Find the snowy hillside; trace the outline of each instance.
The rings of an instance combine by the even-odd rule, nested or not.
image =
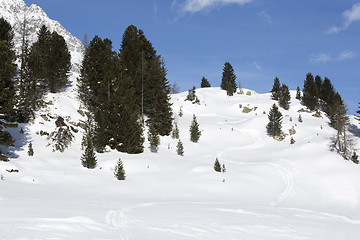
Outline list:
[[[0,184],[0,239],[278,239],[357,239],[360,233],[359,195],[360,191],[360,166],[344,160],[335,152],[330,151],[330,138],[334,133],[326,117],[314,117],[312,113],[301,112],[303,123],[298,122],[299,111],[302,107],[292,91],[292,101],[290,111],[281,110],[284,116],[283,131],[287,133],[293,126],[296,131],[293,137],[297,143],[290,145],[290,135],[280,142],[266,136],[267,114],[273,102],[268,94],[259,94],[253,91],[244,90],[244,94],[231,97],[218,88],[197,89],[196,94],[200,100],[200,106],[185,100],[187,92],[172,95],[174,116],[180,130],[180,138],[184,145],[184,156],[178,156],[176,152],[177,140],[170,137],[161,137],[161,145],[157,154],[148,149],[149,143],[145,142],[145,153],[137,155],[129,155],[113,151],[97,155],[98,165],[93,171],[83,167],[80,163],[82,130],[78,123],[82,120],[74,86],[61,93],[49,95],[45,100],[48,104],[42,108],[33,124],[20,126],[11,130],[17,139],[14,158],[9,162],[0,162],[0,174],[4,177]],[[55,122],[58,116],[63,116],[66,124],[73,127],[74,142],[64,153],[54,152],[44,133],[49,133],[56,128]],[[194,113],[197,117],[202,134],[198,143],[189,142],[189,127]],[[123,160],[127,178],[124,182],[114,179],[114,168],[119,157]],[[216,157],[226,166],[226,173],[215,172],[213,167]],[[28,145],[31,140],[35,153],[32,158],[27,155]],[[178,114],[181,108],[183,113],[182,118]],[[360,126],[354,121],[357,132]],[[75,73],[71,80],[77,79]],[[22,127],[25,133],[20,133]]]
[[[37,34],[42,25],[45,25],[51,32],[55,31],[62,36],[63,36],[67,44],[72,57],[72,65],[74,71],[79,71],[82,59],[84,48],[81,42],[64,28],[59,22],[50,19],[44,11],[38,5],[32,4],[29,8],[23,0],[0,0],[0,17],[2,17],[10,23],[13,28],[15,35],[14,42],[17,53],[19,53],[21,48],[22,31],[22,27],[25,19],[26,23],[26,28],[29,34],[28,38],[30,45],[37,40]]]

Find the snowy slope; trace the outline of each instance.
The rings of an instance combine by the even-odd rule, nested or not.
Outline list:
[[[63,36],[67,44],[72,57],[72,61],[73,71],[79,71],[84,50],[84,47],[81,42],[63,27],[58,21],[52,20],[46,14],[38,5],[32,4],[29,8],[23,0],[0,0],[0,17],[2,17],[6,20],[11,24],[15,34],[14,42],[17,53],[20,53],[22,34],[21,36],[22,29],[22,25],[25,19],[27,23],[27,27],[29,34],[28,38],[30,45],[37,40],[37,34],[43,24],[52,32],[55,31],[62,36]]]
[[[251,90],[251,96],[237,94],[230,98],[219,88],[198,89],[196,93],[200,100],[200,106],[184,100],[187,93],[180,93],[172,96],[174,114],[180,130],[180,138],[184,144],[185,156],[176,155],[176,140],[166,137],[161,137],[161,145],[158,153],[150,153],[147,141],[145,152],[139,155],[130,155],[113,151],[98,155],[98,167],[92,170],[82,167],[80,162],[82,129],[76,124],[84,118],[77,111],[80,107],[77,102],[75,88],[71,85],[64,92],[47,96],[45,101],[52,104],[41,109],[34,123],[11,130],[17,135],[16,156],[8,163],[0,162],[0,173],[5,177],[0,183],[0,239],[328,239],[357,239],[360,232],[359,194],[360,190],[360,166],[344,160],[329,148],[330,138],[335,132],[329,126],[327,117],[317,118],[310,113],[301,113],[304,122],[298,123],[299,109],[304,108],[296,99],[293,91],[290,111],[281,110],[284,116],[283,132],[287,132],[293,126],[296,131],[294,145],[290,145],[290,135],[280,143],[266,135],[267,114],[273,102],[268,94],[258,94]],[[63,153],[52,151],[45,136],[37,135],[41,130],[49,132],[55,129],[56,116],[63,116],[68,124],[79,130],[70,148]],[[195,113],[203,133],[198,143],[189,142],[189,127]],[[126,181],[117,181],[113,175],[114,166],[119,157],[123,160],[127,177]],[[227,173],[217,173],[212,169],[216,157],[227,167]],[[32,141],[35,153],[33,157],[27,156],[27,144]],[[245,107],[256,109],[247,114],[242,111]],[[20,171],[11,173],[5,171],[12,169]],[[184,116],[178,115],[181,106]],[[19,133],[21,127],[25,130],[24,134]],[[360,126],[354,121],[358,130]]]

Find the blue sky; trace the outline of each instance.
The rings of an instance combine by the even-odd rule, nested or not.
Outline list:
[[[357,110],[360,99],[360,0],[226,0],[134,0],[130,1],[110,0],[70,0],[55,1],[43,0],[24,0],[29,5],[35,3],[43,8],[49,17],[58,21],[73,34],[81,40],[86,31],[91,40],[94,35],[110,38],[113,42],[114,50],[119,51],[122,35],[127,26],[132,24],[144,30],[146,36],[153,44],[155,48],[164,58],[168,71],[168,78],[171,83],[176,82],[182,92],[194,86],[199,87],[202,76],[206,77],[213,86],[219,86],[224,62],[229,61],[235,70],[242,87],[252,89],[260,93],[269,92],[276,76],[293,90],[298,86],[302,87],[306,74],[310,72],[323,78],[327,76],[333,83],[348,105],[352,114]]]

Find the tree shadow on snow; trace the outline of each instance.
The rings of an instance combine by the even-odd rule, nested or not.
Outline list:
[[[25,123],[19,123],[17,127],[11,128],[7,128],[6,131],[8,131],[16,141],[15,140],[14,146],[8,147],[4,152],[7,157],[12,158],[17,158],[20,156],[16,153],[23,150],[24,150],[27,145],[29,144],[30,140],[30,136]]]
[[[360,137],[360,128],[359,128],[354,124],[350,124],[348,128],[349,131],[357,137]]]

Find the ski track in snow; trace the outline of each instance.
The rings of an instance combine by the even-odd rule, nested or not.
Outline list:
[[[259,162],[241,162],[226,160],[227,162],[235,164],[250,165],[267,165],[274,168],[278,171],[286,185],[285,190],[280,194],[278,198],[269,204],[273,206],[277,206],[284,202],[289,195],[292,191],[294,187],[294,175],[289,168],[285,167],[284,164],[279,163],[288,161],[286,160],[281,160],[277,163],[265,161]],[[223,155],[230,152],[237,151],[244,149],[258,149],[265,145],[263,140],[258,132],[251,130],[235,128],[233,129],[242,132],[248,132],[248,134],[254,138],[254,143],[247,145],[239,147],[231,147],[226,149],[218,154],[218,158],[223,159]],[[230,123],[232,122],[227,122]]]

